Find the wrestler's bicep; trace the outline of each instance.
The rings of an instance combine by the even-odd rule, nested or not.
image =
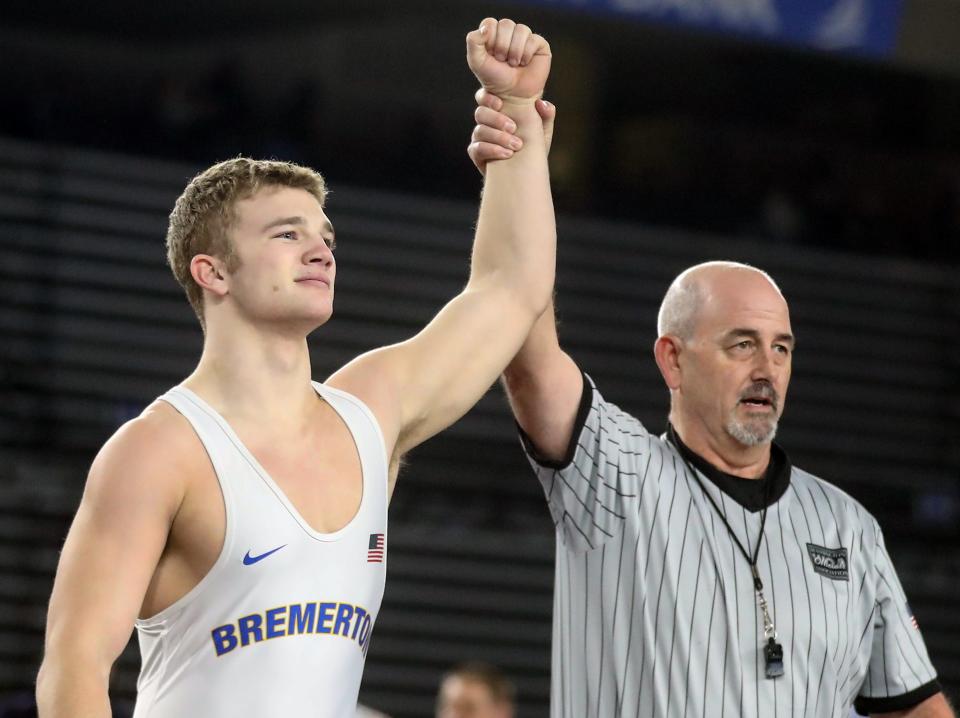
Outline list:
[[[91,467],[81,502],[61,553],[48,612],[46,651],[59,654],[71,661],[92,661],[98,666],[108,669],[127,643],[148,586],[164,548],[173,518],[182,499],[182,484],[173,473],[169,446],[164,446],[147,420],[137,419],[125,426],[104,446]]]

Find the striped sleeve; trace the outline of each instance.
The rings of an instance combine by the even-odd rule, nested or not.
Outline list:
[[[941,691],[936,672],[929,658],[921,633],[886,549],[882,534],[877,526],[877,541],[875,549],[876,602],[873,615],[874,629],[870,658],[866,678],[855,703],[858,713],[866,714],[906,710]]]
[[[521,442],[544,490],[552,517],[562,541],[569,549],[586,550],[598,547],[620,532],[625,516],[625,505],[636,497],[636,466],[649,448],[650,437],[639,421],[603,399],[588,375],[584,374],[583,391],[569,446],[565,455],[560,461],[549,461],[540,456],[528,436],[520,429]]]

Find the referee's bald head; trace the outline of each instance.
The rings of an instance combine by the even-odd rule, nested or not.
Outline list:
[[[729,261],[708,261],[688,268],[682,272],[673,280],[661,303],[658,314],[658,336],[671,334],[687,340],[692,337],[698,314],[710,292],[710,282],[724,275],[733,275],[744,272],[756,273],[766,279],[774,290],[783,297],[782,293],[773,278],[765,271],[747,264]]]

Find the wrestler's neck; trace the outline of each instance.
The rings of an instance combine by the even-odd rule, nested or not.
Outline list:
[[[738,477],[754,479],[763,477],[770,462],[771,444],[767,442],[756,446],[746,446],[732,437],[721,427],[717,428],[711,427],[699,417],[692,416],[673,410],[670,414],[669,420],[685,446],[719,470]]]
[[[195,370],[182,384],[194,391],[223,415],[268,425],[280,421],[296,421],[297,417],[308,415],[315,407],[317,396],[311,385],[311,362],[305,333],[302,328],[281,326],[276,324],[228,321],[208,321],[201,358]]]

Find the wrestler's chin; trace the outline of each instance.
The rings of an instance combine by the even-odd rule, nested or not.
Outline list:
[[[333,297],[332,290],[327,290],[323,293],[327,296],[314,298],[313,301],[301,303],[297,306],[291,308],[290,314],[309,324],[314,328],[321,326],[328,322],[333,317]]]
[[[266,322],[278,330],[287,335],[293,334],[306,336],[323,326],[333,317],[332,307],[319,307],[305,308],[301,307],[293,311],[277,312],[268,318]]]

